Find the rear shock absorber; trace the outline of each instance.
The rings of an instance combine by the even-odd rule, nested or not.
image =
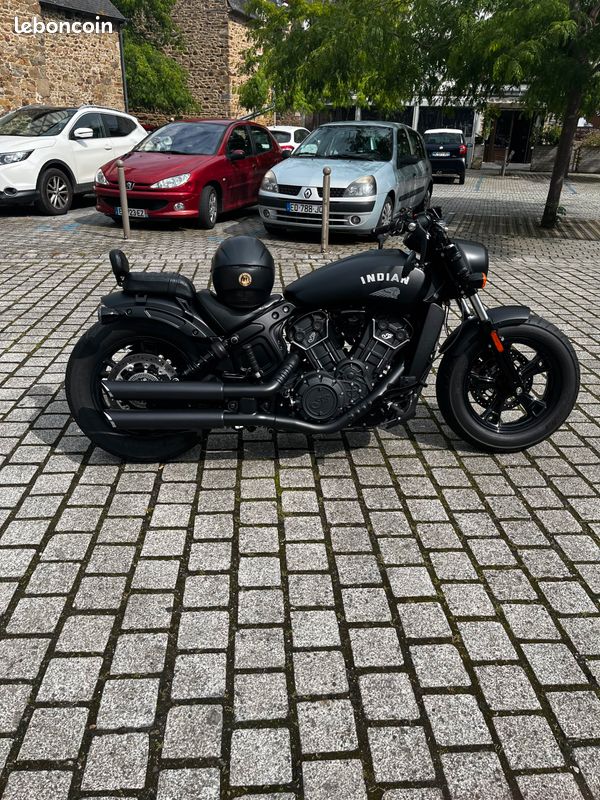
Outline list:
[[[181,373],[181,378],[187,379],[199,372],[211,366],[224,358],[228,355],[228,351],[221,341],[216,340],[211,343],[207,352],[202,355],[189,367]]]
[[[251,343],[243,345],[243,349],[246,354],[251,368],[253,372],[254,377],[258,379],[262,378],[262,373]]]

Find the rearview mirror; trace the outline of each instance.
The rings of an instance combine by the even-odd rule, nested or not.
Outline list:
[[[83,127],[75,129],[74,133],[74,137],[78,139],[84,139],[93,138],[94,134],[92,129],[87,127]]]
[[[417,155],[409,154],[407,155],[399,155],[397,161],[398,168],[400,167],[417,164],[420,160],[420,157]]]
[[[282,150],[282,159],[285,160],[289,158],[292,154],[292,151],[288,150]]]
[[[236,149],[231,152],[228,156],[231,161],[235,161],[242,160],[246,158],[245,152],[241,149]]]

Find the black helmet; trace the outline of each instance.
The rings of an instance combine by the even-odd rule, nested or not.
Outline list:
[[[213,257],[211,267],[211,275],[214,288],[219,301],[233,308],[248,309],[257,308],[268,300],[274,284],[275,268],[273,257],[261,240],[250,236],[240,235],[228,239],[221,243]]]

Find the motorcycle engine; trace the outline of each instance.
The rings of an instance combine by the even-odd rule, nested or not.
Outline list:
[[[372,317],[362,312],[342,312],[334,318],[322,310],[309,313],[294,321],[289,330],[288,334],[293,345],[302,350],[306,360],[312,369],[302,375],[294,387],[292,401],[297,412],[307,421],[325,423],[341,415],[366,397],[389,365],[398,349],[410,341],[412,330],[407,320],[393,320],[386,317]]]

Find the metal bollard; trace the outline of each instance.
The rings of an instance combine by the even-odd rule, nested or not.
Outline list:
[[[322,225],[321,252],[323,253],[327,252],[328,248],[329,226],[330,202],[330,194],[331,168],[327,167],[323,167],[323,186],[322,209]]]
[[[118,181],[120,196],[123,233],[123,238],[127,240],[130,236],[130,225],[128,203],[125,178],[124,167],[123,161],[120,158],[117,162]]]

